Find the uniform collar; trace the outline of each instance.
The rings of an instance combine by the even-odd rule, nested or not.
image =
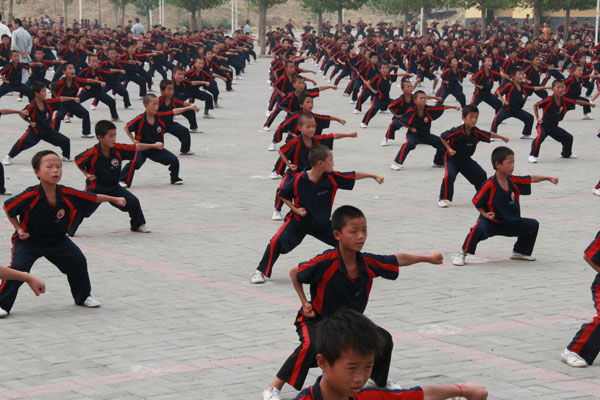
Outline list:
[[[59,207],[62,203],[62,194],[59,185],[56,185],[56,207]],[[52,205],[47,201],[47,196],[41,184],[39,184],[37,188],[40,198],[46,202],[50,205]]]
[[[351,278],[349,275],[346,267],[340,252],[339,253],[339,248],[336,248],[337,256],[338,254],[339,266],[340,269],[350,280],[355,281],[361,278],[366,270],[366,264],[361,252],[356,252],[356,259],[359,273],[356,278]]]

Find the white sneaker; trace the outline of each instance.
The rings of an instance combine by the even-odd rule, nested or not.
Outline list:
[[[577,159],[578,157],[577,155],[573,154],[572,154],[568,157],[562,157],[560,158],[569,159]]]
[[[327,82],[330,83],[332,81],[329,79],[327,79]]]
[[[146,233],[150,233],[151,231],[151,229],[144,224],[141,224],[135,231],[135,232]]]
[[[280,211],[275,210],[273,213],[272,218],[272,220],[276,221],[280,221],[283,220],[283,217]]]
[[[90,110],[95,110],[98,108],[96,106],[92,104],[91,106],[90,104]]]
[[[531,163],[536,163],[538,162],[538,158],[534,156],[530,155],[528,158],[528,162]]]
[[[356,101],[351,99],[349,102],[349,104],[355,104]]]
[[[271,113],[268,109],[265,113],[265,116],[268,117],[269,117]]]
[[[444,168],[444,165],[440,165],[433,163],[432,163],[431,167],[434,168]]]
[[[280,179],[283,177],[276,172],[277,171],[273,171],[270,176],[271,179]]]
[[[101,306],[101,303],[94,298],[92,295],[88,296],[84,303],[82,304],[84,307],[91,308],[97,308]]]
[[[84,138],[93,138],[95,137],[91,134],[82,134],[81,137]]]
[[[572,367],[583,368],[584,368],[590,365],[580,356],[580,355],[565,348],[561,354],[561,360],[568,365]]]
[[[384,138],[381,143],[380,145],[383,146],[388,146],[388,139],[384,137]]]
[[[65,123],[71,123],[71,118],[68,116],[66,116],[63,121]]]
[[[127,106],[124,107],[125,110],[129,110],[133,109],[133,106],[131,105]]]
[[[139,100],[143,100],[144,96],[138,96],[137,99]]]
[[[359,110],[355,108],[353,111],[354,114],[359,114],[362,112],[360,111]]]
[[[3,318],[5,318],[8,314],[8,312],[1,308],[0,309],[0,319]]]
[[[206,119],[213,119],[215,118],[211,113],[207,113],[203,115],[203,118]]]
[[[270,131],[271,128],[268,126],[263,126],[263,130],[266,131]]]
[[[368,125],[362,122],[361,121],[360,128],[367,128],[368,126]]]
[[[593,120],[593,118],[588,114],[584,114],[582,118],[582,120]]]
[[[276,143],[272,143],[274,142],[270,143],[268,147],[268,151],[275,151],[276,149]]]
[[[260,271],[256,270],[253,274],[250,279],[250,282],[253,284],[260,284],[265,282],[265,279],[264,274]],[[277,389],[277,394],[277,396],[279,392]],[[276,390],[275,388],[269,388],[272,389]]]
[[[198,128],[193,128],[195,129],[190,129],[190,132],[195,133],[203,133],[203,131]]]
[[[458,253],[453,260],[453,264],[456,266],[464,266],[465,264],[466,253],[463,253],[462,251]]]
[[[448,208],[450,205],[451,203],[452,202],[446,199],[442,199],[438,201],[438,206],[441,208]]]
[[[0,194],[1,195],[8,196],[12,195],[12,192],[9,191],[5,189],[5,191],[1,193]]]
[[[127,186],[126,182],[120,181],[119,182],[119,186],[123,188],[127,188]]]
[[[273,387],[269,387],[263,391],[263,400],[281,400],[280,394],[279,390]]]
[[[533,139],[531,135],[522,135],[521,134],[520,139],[527,140],[531,140]]]
[[[72,162],[72,160],[71,159],[64,156],[61,156],[61,160],[64,162]]]
[[[401,170],[403,169],[403,165],[399,163],[395,162],[393,162],[390,166],[391,169],[396,171]]]
[[[343,93],[343,97],[349,97],[350,95],[350,93]]]
[[[12,164],[12,158],[8,155],[6,155],[2,161],[2,163],[4,166],[8,166]]]
[[[536,259],[536,258],[530,255],[525,255],[520,253],[514,252],[512,252],[510,258],[510,259],[515,260],[531,261],[535,261]]]
[[[600,196],[600,188],[596,189],[597,188],[593,189],[592,193],[597,196]]]

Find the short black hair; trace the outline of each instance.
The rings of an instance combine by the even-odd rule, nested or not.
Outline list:
[[[356,207],[349,205],[345,205],[336,209],[332,215],[331,219],[332,231],[341,231],[344,226],[352,219],[365,218],[365,216],[361,210]]]
[[[418,90],[413,93],[413,98],[416,99],[419,95],[423,95],[426,96],[426,93],[422,90]]]
[[[324,357],[331,366],[340,358],[342,352],[350,349],[362,355],[371,355],[375,356],[383,346],[383,339],[377,327],[374,323],[361,313],[355,310],[344,308],[339,310],[327,318],[323,319],[317,326],[316,352]]]
[[[555,79],[552,83],[552,88],[553,88],[557,85],[565,82],[561,79]]]
[[[111,130],[116,130],[116,125],[112,122],[108,120],[99,120],[95,125],[95,133],[96,137],[103,137]]]
[[[310,113],[302,113],[298,118],[298,126],[301,126],[306,122],[310,120],[314,120],[314,116]],[[304,102],[300,102],[301,105]]]
[[[304,81],[304,77],[300,75],[295,75],[292,79],[292,83],[296,83],[298,81]]]
[[[58,157],[57,153],[51,150],[44,150],[37,152],[32,158],[31,163],[34,170],[34,171],[38,171],[40,167],[41,162],[43,158],[44,157],[51,154],[55,155]]]
[[[153,100],[151,99],[156,99],[157,97],[156,95],[152,93],[147,93],[143,98],[143,104],[144,106],[148,104]]]
[[[304,103],[307,98],[312,98],[310,99],[314,98],[306,92],[304,92],[299,95],[301,96],[298,96],[298,104],[300,105],[304,104]]]
[[[34,81],[32,84],[31,89],[33,93],[40,93],[42,89],[46,87],[44,83],[38,81]]]
[[[470,113],[475,113],[479,114],[479,111],[477,106],[470,104],[469,105],[465,105],[462,109],[462,114],[463,118],[468,117],[466,116]]]
[[[509,148],[505,146],[499,146],[494,149],[491,155],[491,160],[494,170],[496,170],[496,163],[503,163],[506,158],[510,155],[514,155],[514,151]]]
[[[324,145],[320,144],[313,146],[309,152],[309,157],[308,157],[311,167],[314,167],[320,161],[325,161],[331,151],[331,149]]]
[[[173,84],[172,80],[164,79],[160,81],[159,88],[162,91],[166,90],[166,89],[169,85],[173,85]]]
[[[516,73],[521,71],[521,68],[517,66],[513,67],[512,67],[509,72],[509,76],[513,77],[514,75],[515,77]]]

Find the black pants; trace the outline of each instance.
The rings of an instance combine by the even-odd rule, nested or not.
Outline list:
[[[8,154],[12,158],[16,157],[21,152],[34,146],[42,140],[61,148],[62,155],[67,158],[70,158],[70,142],[69,138],[54,130],[40,132],[36,134],[32,130],[31,128],[28,128],[21,138],[15,143]]]
[[[118,119],[119,117],[118,113],[116,109],[116,101],[102,90],[102,88],[96,88],[98,89],[88,90],[80,93],[78,97],[80,98],[80,105],[86,101],[91,98],[98,100],[108,106],[111,114],[111,118]]]
[[[537,129],[537,137],[532,143],[530,154],[532,156],[538,157],[540,151],[541,145],[548,135],[549,136],[561,143],[562,147],[561,156],[567,158],[571,156],[572,150],[573,136],[563,129],[557,126],[553,127],[548,127],[543,124],[538,124]]]
[[[13,92],[17,92],[25,96],[27,96],[30,102],[33,101],[33,94],[30,88],[24,84],[19,82],[20,83],[14,83],[4,83],[0,85],[0,97],[2,97],[8,93]]]
[[[394,140],[395,138],[395,132],[401,128],[402,128],[402,126],[399,122],[399,120],[395,117],[393,117],[385,136],[387,139]]]
[[[511,237],[517,236],[518,238],[513,248],[514,252],[526,255],[531,255],[535,244],[539,227],[538,221],[534,219],[524,218],[514,222],[499,223],[495,223],[483,217],[479,217],[476,223],[471,229],[465,240],[462,249],[467,253],[474,254],[478,243],[489,238],[497,235]]]
[[[174,123],[165,126],[165,132],[170,133],[174,136],[179,140],[181,145],[180,148],[180,152],[185,153],[190,152],[191,140],[190,133],[189,129],[178,123],[174,121]]]
[[[495,96],[490,93],[480,93],[478,94],[474,94],[471,101],[471,104],[477,106],[482,102],[484,102],[493,108],[497,113],[502,106],[502,102]]]
[[[147,93],[146,85],[147,83],[145,79],[141,76],[136,73],[137,74],[131,73],[129,73],[122,76],[122,81],[126,82],[125,83],[125,87],[129,82],[133,82],[137,84],[139,87],[139,96],[142,97],[146,95]]]
[[[360,111],[362,111],[362,104],[368,100],[373,94],[373,93],[368,87],[364,86],[357,100],[355,108]]]
[[[325,243],[335,247],[338,241],[334,238],[331,225],[321,231],[308,230],[295,221],[295,215],[288,214],[284,222],[270,241],[266,248],[263,256],[257,268],[261,272],[269,278],[271,275],[273,266],[280,254],[285,254],[289,252],[299,245],[307,234],[308,234]]]
[[[89,113],[84,107],[77,103],[72,101],[67,102],[61,103],[61,107],[57,113],[53,121],[53,129],[57,131],[61,130],[60,129],[61,123],[67,113],[71,114],[81,119],[82,119],[82,135],[91,135],[91,125]]]
[[[82,305],[90,294],[91,288],[85,257],[79,248],[67,237],[62,238],[52,245],[42,245],[18,239],[15,233],[13,237],[12,258],[10,268],[18,271],[29,272],[37,258],[44,257],[58,268],[67,277],[74,300],[77,305]],[[0,307],[8,312],[12,309],[19,289],[23,282],[14,280],[4,280],[0,286]]]
[[[443,104],[448,95],[453,95],[458,102],[459,102],[462,108],[466,105],[466,99],[462,89],[462,87],[458,88],[454,88],[450,89],[442,85],[435,96],[441,97],[442,100],[438,100],[436,106]]]
[[[576,101],[579,100],[585,102],[589,102],[589,99],[588,99],[581,96],[577,97],[571,97],[571,99]],[[588,105],[583,105],[583,113],[586,114],[592,113],[591,112],[591,107]]]
[[[395,161],[400,164],[403,164],[409,152],[415,149],[418,144],[427,144],[437,149],[434,156],[433,163],[439,166],[442,166],[444,162],[444,154],[446,150],[439,137],[430,133],[423,133],[415,134],[409,131],[406,136],[407,140],[403,145],[396,156]]]
[[[388,105],[389,107],[390,101],[388,100],[381,100],[377,98],[374,98],[369,109],[363,118],[362,122],[368,125],[369,121],[376,115],[378,111],[383,111],[387,110]]]
[[[185,118],[186,118],[189,123],[190,127],[190,129],[197,129],[198,127],[196,115],[196,112],[193,110],[188,110],[180,114]]]
[[[137,230],[140,226],[145,224],[146,221],[138,198],[128,190],[117,185],[109,190],[98,190],[87,188],[85,192],[97,193],[117,197],[124,197],[126,200],[126,205],[123,207],[117,205],[111,202],[110,204],[114,207],[129,214],[130,218],[130,229],[133,231]],[[97,203],[95,208],[92,212],[96,210],[101,204]]]
[[[278,378],[286,382],[299,391],[303,388],[305,380],[310,368],[317,368],[316,357],[316,335],[318,319],[314,318],[307,319],[299,312],[295,322],[296,330],[300,340],[300,344],[284,363],[277,374]],[[393,348],[393,343],[391,334],[381,327],[377,327],[378,331],[382,337],[384,344],[374,361],[371,377],[379,387],[386,387]]]
[[[114,92],[122,97],[124,102],[124,106],[127,107],[131,106],[130,98],[127,90],[121,83],[117,81],[109,84],[108,81],[106,85],[103,89],[104,93],[106,93],[111,90],[115,91]],[[98,104],[98,100],[94,100],[94,105]]]
[[[206,115],[210,109],[211,110],[214,109],[213,100],[213,96],[205,91],[197,89],[193,90],[192,91],[192,97],[201,101],[204,101],[205,105],[204,112]]]
[[[567,348],[571,351],[576,353],[582,357],[589,365],[592,365],[600,351],[600,274],[597,274],[591,287],[592,296],[597,314],[591,322],[583,324]]]
[[[179,179],[179,167],[180,169],[178,158],[171,152],[163,148],[162,150],[155,149],[151,149],[138,152],[134,166],[134,170],[139,170],[148,158],[153,161],[169,167],[171,184]],[[122,169],[121,180],[122,182],[126,182],[128,178],[132,180],[135,171],[131,171],[131,175],[129,177],[130,171],[130,167],[131,161]]]
[[[452,157],[450,158],[446,152],[445,159],[445,174],[441,186],[439,200],[446,199],[452,202],[454,183],[459,172],[474,186],[477,192],[481,188],[487,177],[486,173],[480,165],[474,160],[470,158],[462,160],[457,160]]]
[[[524,123],[524,127],[522,131],[522,136],[530,136],[533,126],[534,118],[531,114],[527,112],[522,109],[511,110],[507,110],[504,105],[496,114],[491,127],[491,132],[497,133],[498,126],[505,120],[512,117],[518,119]]]

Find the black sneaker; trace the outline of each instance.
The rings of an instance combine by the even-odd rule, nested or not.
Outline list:
[[[183,179],[179,178],[175,178],[177,179],[171,181],[171,184],[176,185],[183,185],[184,182]]]

